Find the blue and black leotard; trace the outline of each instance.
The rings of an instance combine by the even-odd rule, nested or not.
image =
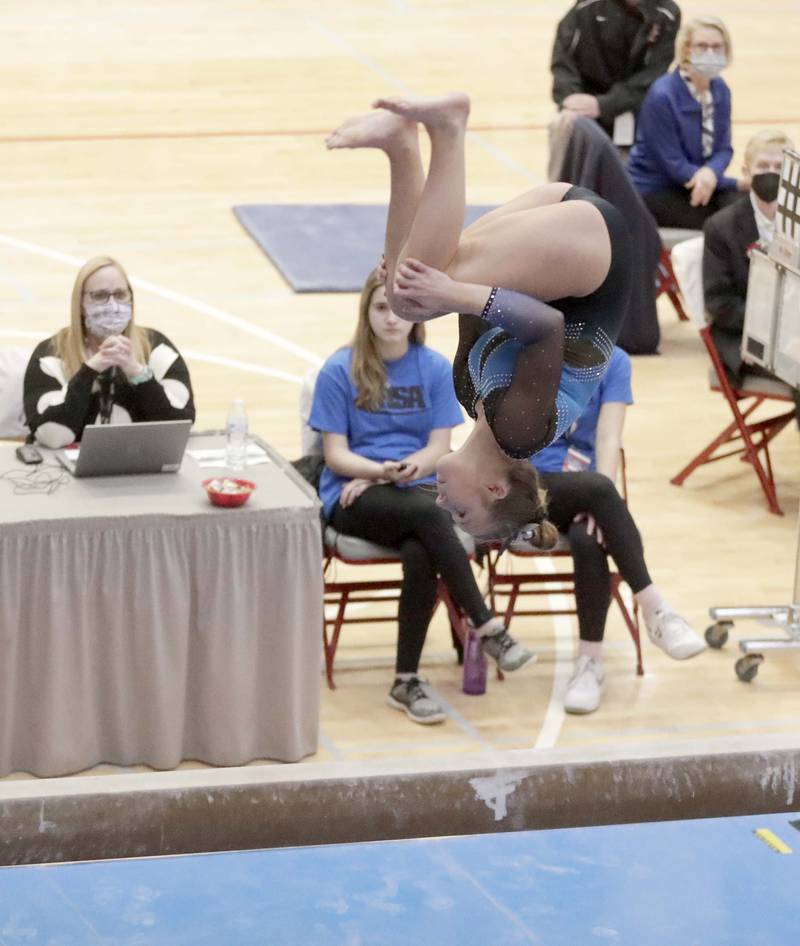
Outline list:
[[[585,188],[571,187],[562,200],[586,200],[598,208],[606,224],[611,244],[611,261],[608,274],[599,288],[585,297],[565,297],[546,304],[530,296],[500,288],[493,288],[481,317],[461,315],[459,326],[460,339],[454,362],[454,382],[458,398],[471,417],[476,418],[479,401],[483,404],[485,416],[501,449],[511,458],[529,458],[563,434],[581,414],[606,370],[627,309],[630,286],[630,238],[622,216],[614,206]]]

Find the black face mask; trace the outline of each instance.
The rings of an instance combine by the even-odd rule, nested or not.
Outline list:
[[[777,200],[780,181],[780,174],[773,172],[767,172],[754,175],[751,181],[751,188],[758,198],[766,202],[773,202]]]

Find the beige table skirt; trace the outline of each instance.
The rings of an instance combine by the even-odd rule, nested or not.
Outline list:
[[[217,765],[242,764],[259,757],[292,762],[317,750],[322,582],[318,509],[310,502],[306,508],[235,510],[223,514],[118,516],[5,523],[0,528],[0,775],[19,770],[45,776],[71,773],[102,762],[170,768],[189,758]]]

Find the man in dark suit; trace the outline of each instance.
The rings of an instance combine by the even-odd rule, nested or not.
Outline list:
[[[743,168],[744,179],[750,182],[750,193],[709,218],[704,225],[703,284],[706,310],[710,316],[712,338],[733,384],[739,386],[748,374],[771,376],[759,366],[745,363],[742,358],[741,347],[749,271],[749,251],[756,244],[767,247],[772,240],[779,182],[784,147],[795,147],[786,135],[780,131],[768,130],[757,133],[747,144]],[[800,424],[800,395],[796,395],[798,418]]]

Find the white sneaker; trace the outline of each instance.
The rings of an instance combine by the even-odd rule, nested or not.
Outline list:
[[[604,669],[602,663],[586,655],[578,656],[573,673],[567,685],[564,704],[566,712],[576,714],[586,714],[596,711],[600,704],[604,675]]]
[[[650,641],[674,659],[681,660],[691,658],[706,649],[706,641],[690,626],[686,620],[675,612],[663,610],[656,613],[652,622],[645,621]]]

